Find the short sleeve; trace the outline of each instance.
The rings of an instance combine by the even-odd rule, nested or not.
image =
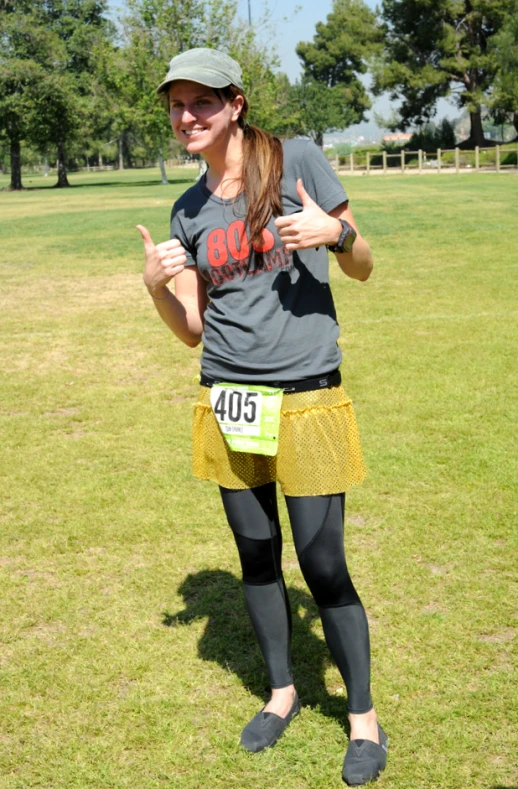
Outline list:
[[[170,223],[170,239],[177,238],[185,249],[187,260],[184,266],[192,266],[196,265],[197,260],[195,247],[189,238],[183,223],[182,222],[182,212],[176,210],[176,203],[172,209]]]
[[[346,192],[322,150],[312,142],[308,142],[304,147],[303,164],[303,181],[305,189],[320,207],[327,213],[348,200]]]

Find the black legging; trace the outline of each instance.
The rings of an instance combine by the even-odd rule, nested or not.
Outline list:
[[[360,714],[373,708],[370,692],[370,653],[368,623],[365,612],[348,572],[345,558],[343,521],[345,504],[345,493],[327,496],[285,497],[299,563],[306,582],[318,606],[327,643],[347,688],[349,712]],[[225,511],[236,541],[242,566],[244,594],[249,613],[267,668],[272,688],[284,688],[293,682],[290,651],[291,613],[281,567],[282,539],[277,507],[275,482],[254,489],[236,490],[220,488]]]

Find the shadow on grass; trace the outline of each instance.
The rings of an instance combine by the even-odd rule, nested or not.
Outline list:
[[[62,190],[65,195],[68,190],[95,188],[100,187],[125,188],[138,187],[159,186],[163,184],[158,180],[140,180],[138,181],[113,181],[72,184]],[[37,191],[52,191],[58,188],[56,186],[24,186],[22,190],[17,190],[22,192]],[[170,178],[167,185],[188,184],[194,184],[194,179],[190,178],[182,178],[176,179]],[[6,188],[0,191],[13,191]]]
[[[185,602],[185,609],[175,614],[163,613],[163,624],[170,627],[187,625],[195,619],[208,618],[205,630],[198,643],[198,653],[202,659],[219,663],[223,667],[236,673],[251,693],[267,700],[270,694],[266,671],[245,607],[241,582],[228,572],[217,570],[206,570],[187,576],[178,590]],[[302,702],[306,706],[317,708],[326,716],[336,719],[348,734],[347,709],[346,697],[331,696],[325,687],[324,673],[331,660],[327,647],[324,641],[312,632],[312,623],[318,619],[318,610],[310,595],[298,589],[288,588],[293,618],[293,637],[292,641],[293,667],[297,689]]]
[[[69,188],[91,188],[100,186],[101,187],[115,187],[119,188],[124,187],[142,187],[166,185],[167,184],[162,184],[160,180],[141,180],[135,181],[99,182],[80,184],[72,184]],[[184,178],[174,179],[170,178],[167,185],[182,184],[186,183],[193,184],[195,179],[189,178]]]

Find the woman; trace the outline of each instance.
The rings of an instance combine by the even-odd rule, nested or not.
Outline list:
[[[367,281],[372,268],[371,250],[356,228],[345,192],[319,148],[304,139],[281,142],[246,122],[248,108],[239,65],[220,51],[197,48],[172,58],[167,76],[157,90],[167,99],[173,133],[190,154],[201,154],[209,166],[205,175],[174,204],[171,222],[171,240],[155,245],[145,227],[138,226],[144,242],[146,261],[144,280],[159,314],[176,336],[191,348],[203,341],[200,396],[194,410],[193,463],[195,476],[217,482],[241,560],[245,601],[270,676],[271,699],[243,730],[240,744],[254,753],[273,745],[300,709],[291,671],[290,640],[291,616],[281,569],[282,540],[276,504],[276,479],[285,495],[296,549],[303,575],[319,608],[326,640],[347,687],[351,736],[342,775],[349,785],[360,785],[377,777],[386,764],[387,739],[377,721],[370,694],[369,634],[365,612],[347,570],[343,544],[344,492],[366,476],[352,406],[340,385],[338,327],[328,279],[328,249],[334,252],[341,270],[352,279]],[[167,286],[174,279],[174,295]]]

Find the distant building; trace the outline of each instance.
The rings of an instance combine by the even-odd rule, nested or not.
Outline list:
[[[395,133],[391,134],[383,135],[382,140],[384,142],[399,143],[405,142],[409,142],[413,135],[408,133]]]

